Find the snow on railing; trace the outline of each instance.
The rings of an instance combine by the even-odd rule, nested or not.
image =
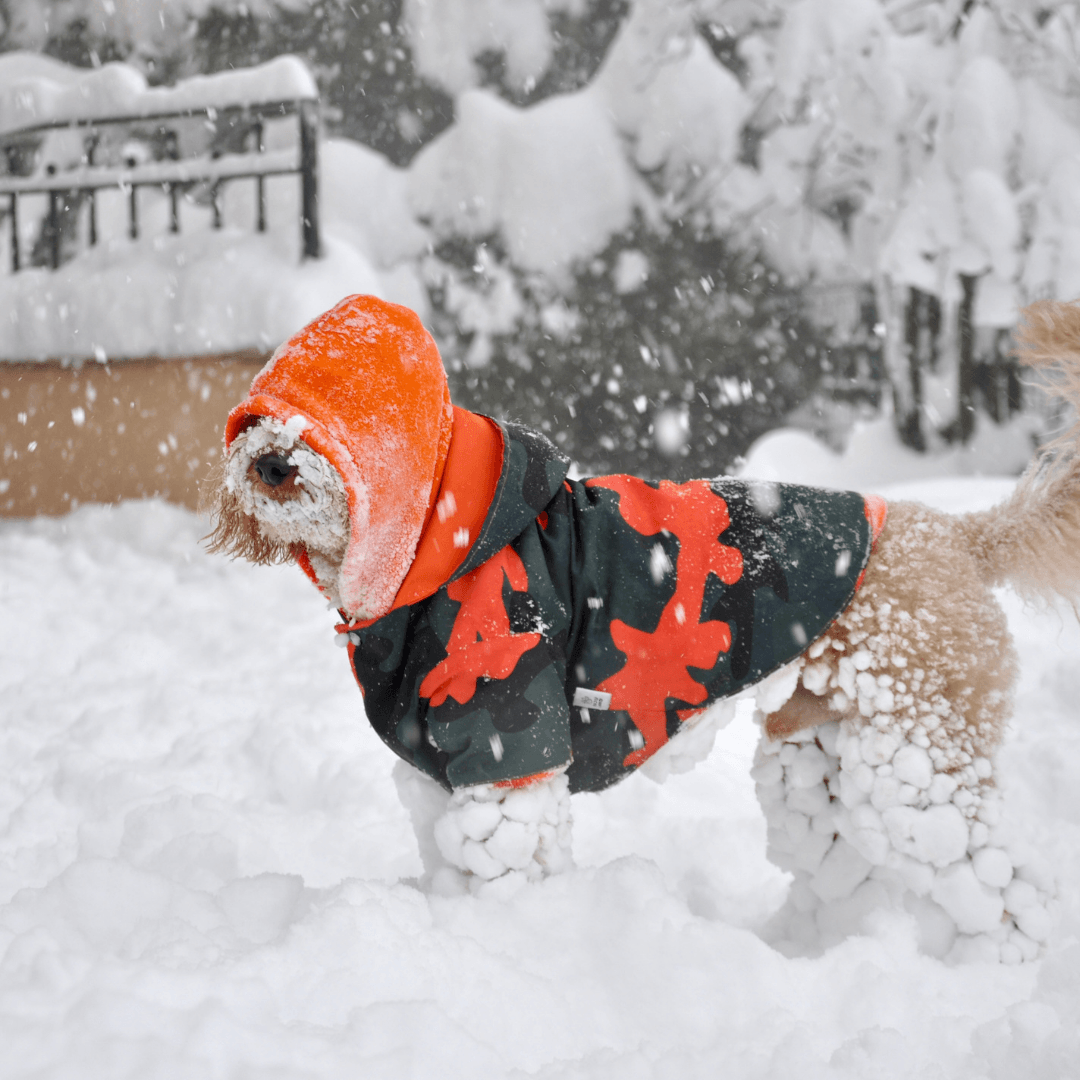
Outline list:
[[[301,187],[301,247],[303,259],[320,256],[317,187],[318,98],[311,76],[296,58],[284,57],[257,68],[189,79],[170,89],[149,89],[133,69],[114,64],[108,78],[95,71],[63,89],[38,78],[0,92],[0,197],[7,196],[12,272],[20,271],[19,198],[26,195],[48,195],[48,207],[41,230],[49,266],[56,270],[62,262],[62,238],[77,225],[84,204],[88,207],[87,240],[91,246],[98,244],[97,192],[120,189],[127,197],[128,237],[139,238],[139,188],[160,187],[170,199],[170,232],[180,232],[179,197],[199,185],[208,191],[214,229],[223,227],[221,192],[224,183],[242,178],[255,179],[257,231],[267,230],[265,178],[298,173]],[[267,149],[267,127],[295,116],[296,134],[289,147]],[[11,128],[12,121],[37,116],[37,122]]]

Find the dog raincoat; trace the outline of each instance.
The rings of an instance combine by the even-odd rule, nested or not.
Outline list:
[[[383,565],[396,590],[380,612],[348,610],[347,597],[364,591],[343,582],[342,632],[372,727],[397,754],[450,789],[485,783],[521,783],[566,766],[572,790],[600,790],[636,769],[706,706],[756,683],[803,652],[853,599],[884,505],[859,494],[727,479],[652,483],[628,475],[568,480],[568,462],[545,437],[520,426],[445,407],[445,376],[433,343],[401,355],[401,341],[427,338],[413,313],[370,297],[351,297],[283,346],[287,370],[273,360],[254,382],[251,396],[230,415],[226,441],[259,415],[305,419],[304,438],[340,469],[353,504],[364,507],[367,531],[379,530],[381,549],[396,553],[412,544],[403,578],[396,563]],[[389,438],[402,442],[402,422],[422,431],[426,446],[410,457],[385,508],[365,480],[362,444],[350,438],[350,424],[361,415],[364,434],[384,427]],[[394,396],[394,384],[417,379],[421,371],[426,390],[409,389],[410,401],[430,401],[426,428]],[[352,549],[378,550],[354,523],[343,579],[354,567],[368,583],[374,570]],[[403,495],[424,511],[421,525],[400,511]],[[329,364],[334,394],[317,392]]]

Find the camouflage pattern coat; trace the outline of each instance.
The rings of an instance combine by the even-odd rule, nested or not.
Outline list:
[[[371,724],[393,751],[450,789],[485,783],[513,783],[566,766],[572,790],[598,790],[617,782],[656,752],[690,715],[757,682],[801,653],[850,602],[869,556],[873,536],[866,502],[860,494],[730,479],[650,483],[627,475],[568,481],[566,461],[546,438],[512,423],[503,423],[501,471],[481,528],[460,565],[433,594],[373,621],[341,626]]]

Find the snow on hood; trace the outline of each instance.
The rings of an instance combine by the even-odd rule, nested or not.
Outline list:
[[[226,425],[225,446],[259,417],[268,416],[287,424],[299,416],[305,418],[303,440],[329,460],[342,477],[348,497],[351,532],[339,577],[342,607],[351,619],[371,619],[387,613],[409,568],[443,470],[451,436],[453,414],[444,369],[435,343],[412,310],[369,296],[353,295],[322,315],[282,345],[254,380],[248,397],[231,412]]]

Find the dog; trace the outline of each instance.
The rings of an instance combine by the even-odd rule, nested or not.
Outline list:
[[[437,348],[413,311],[370,297],[352,296],[310,324],[278,349],[226,422],[224,458],[209,488],[210,549],[259,563],[297,562],[341,616],[338,627],[374,729],[399,757],[393,778],[416,827],[426,888],[506,893],[570,866],[570,794],[612,785],[639,767],[658,778],[699,761],[742,697],[753,696],[762,733],[752,772],[768,827],[768,856],[794,877],[788,900],[764,933],[791,953],[813,953],[859,930],[870,911],[892,907],[914,917],[922,950],[944,959],[1016,962],[1036,957],[1052,926],[1054,880],[1046,864],[1011,836],[995,781],[994,758],[1010,714],[1018,660],[993,589],[1008,582],[1025,597],[1076,597],[1080,578],[1080,461],[1077,425],[1043,451],[1008,500],[990,511],[957,516],[872,496],[722,478],[677,484],[620,476],[571,481],[566,460],[541,434],[453,407]],[[1080,400],[1080,306],[1043,302],[1025,309],[1020,359],[1056,378],[1052,393],[1075,406]]]

